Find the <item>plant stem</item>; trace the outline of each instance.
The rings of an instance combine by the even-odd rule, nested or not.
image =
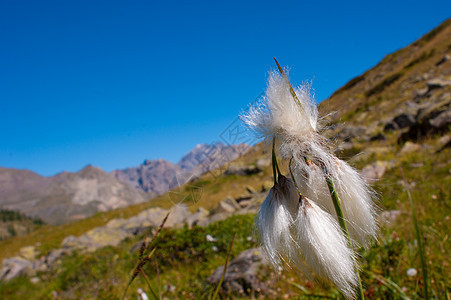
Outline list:
[[[142,276],[143,276],[149,288],[149,289],[154,297],[156,299],[160,299],[160,297],[158,297],[152,287],[149,279],[143,270],[141,269],[140,271]]]
[[[330,193],[335,209],[338,218],[339,224],[348,242],[350,248],[352,248],[352,244],[346,222],[345,221],[339,198],[338,196],[332,180],[327,174],[326,176],[326,180]],[[354,268],[358,282],[357,289],[357,296],[359,300],[363,300],[364,298],[363,289],[357,264],[354,260]]]
[[[274,59],[277,65],[279,71],[283,77],[284,78],[285,78],[288,83],[290,90],[290,92],[293,97],[299,108],[299,109],[303,110],[302,104],[301,103],[294,90],[285,73],[275,57],[274,58]]]
[[[413,221],[415,229],[416,237],[420,254],[420,259],[422,271],[424,290],[425,299],[428,300],[429,298],[429,283],[427,266],[426,259],[426,254],[423,242],[421,231],[417,221],[416,212],[412,198],[408,187],[407,182],[404,177],[402,169],[400,168],[401,175],[405,184],[405,188],[410,203],[412,216]]]
[[[277,161],[276,153],[275,152],[275,147],[276,139],[274,136],[273,140],[272,155],[272,164],[274,180],[274,185],[278,184],[277,183],[277,174],[281,174]]]
[[[232,250],[236,234],[237,233],[234,233],[228,253],[224,267],[222,275],[213,296],[210,300],[215,300],[219,292],[219,290],[221,286],[226,273]]]

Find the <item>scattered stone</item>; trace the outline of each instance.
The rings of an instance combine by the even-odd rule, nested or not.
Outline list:
[[[172,228],[178,228],[183,226],[186,220],[190,214],[188,207],[184,204],[178,204],[171,208],[169,216],[165,224],[165,227]],[[161,220],[158,224],[158,225],[152,227],[158,227],[161,223],[163,219],[161,219]]]
[[[31,261],[32,259],[33,261],[37,254],[37,252],[34,246],[27,246],[20,249],[20,256],[26,259]]]
[[[0,280],[7,281],[8,281],[19,276],[27,275],[32,270],[32,266],[33,266],[32,262],[28,260],[21,257],[15,256],[17,257],[8,258],[3,260],[3,267],[0,271]]]
[[[186,222],[189,228],[193,228],[192,227],[197,225],[208,218],[209,212],[209,211],[201,207],[200,206],[196,212],[196,213],[190,215],[186,218]]]
[[[223,280],[222,287],[226,290],[230,290],[245,295],[249,295],[252,290],[258,293],[265,294],[268,290],[268,280],[263,280],[262,276],[268,263],[267,259],[260,248],[251,248],[243,252],[230,262]],[[225,266],[220,266],[207,280],[210,284],[215,285],[219,283]]]
[[[122,228],[126,223],[127,225],[128,220],[120,218],[118,219],[113,219],[109,221],[106,225],[106,227],[115,229]]]
[[[433,127],[437,129],[441,129],[447,127],[450,123],[451,125],[451,109],[449,109],[440,113],[434,118],[429,120],[429,122]]]
[[[32,277],[31,279],[30,277],[30,282],[34,284],[37,284],[41,281],[39,277]]]
[[[419,100],[421,98],[425,97],[427,94],[429,90],[426,86],[425,88],[418,89],[413,92],[413,96],[414,100]]]
[[[449,56],[451,55],[445,54],[443,58],[439,61],[436,63],[436,65],[437,67],[444,63],[445,62],[449,60],[450,60],[451,57]]]
[[[404,144],[404,145],[400,151],[400,153],[405,154],[405,153],[409,153],[417,151],[419,151],[421,148],[422,147],[418,144],[408,141]]]
[[[389,210],[387,211],[383,211],[380,215],[380,221],[382,224],[389,225],[393,225],[402,213],[400,210]]]
[[[212,223],[220,221],[222,221],[233,215],[233,213],[223,212],[221,213],[217,213],[212,216],[205,221],[207,222],[202,222],[201,221],[200,226],[207,226]]]
[[[78,244],[78,241],[76,236],[71,235],[64,238],[64,240],[62,242],[62,247],[66,249],[76,249]]]
[[[87,232],[83,235],[77,238],[76,248],[90,252],[92,252],[100,248],[107,246],[116,246],[123,240],[127,237],[131,235],[125,231],[120,229],[114,229],[106,227],[99,227],[91,230]]]
[[[396,116],[393,120],[394,124],[396,124],[397,128],[397,129],[401,129],[412,126],[415,122],[415,116],[411,114],[409,114],[403,113],[403,114]]]
[[[271,165],[271,159],[267,158],[261,158],[257,160],[256,163],[257,168],[261,169],[262,170],[266,169],[267,168]]]
[[[227,198],[221,201],[216,208],[212,210],[211,214],[226,213],[232,213],[240,209],[241,209],[241,207],[234,198],[230,197],[227,197]]]
[[[53,266],[56,261],[62,258],[62,256],[67,252],[63,250],[63,249],[59,248],[61,249],[55,249],[50,251],[46,258],[46,264],[49,266]]]
[[[433,89],[447,87],[445,86],[451,85],[451,80],[449,80],[442,78],[433,78],[435,79],[428,80],[427,83],[426,83],[429,89],[429,91]]]
[[[386,170],[389,163],[384,161],[376,161],[375,163],[366,166],[362,169],[361,174],[367,183],[369,183],[382,178]]]

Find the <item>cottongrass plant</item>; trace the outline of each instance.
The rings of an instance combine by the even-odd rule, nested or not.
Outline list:
[[[321,278],[331,280],[348,299],[363,298],[363,292],[360,280],[354,247],[359,246],[367,246],[377,235],[376,208],[373,202],[374,194],[356,170],[335,156],[331,148],[319,133],[318,111],[308,84],[293,88],[283,70],[276,60],[279,71],[270,71],[265,95],[260,102],[250,107],[248,111],[242,115],[242,120],[264,140],[273,142],[272,155],[274,184],[256,217],[256,227],[261,243],[270,260],[275,267],[283,266],[309,273],[310,269]],[[283,176],[278,166],[276,152],[284,159],[289,161],[290,179]]]

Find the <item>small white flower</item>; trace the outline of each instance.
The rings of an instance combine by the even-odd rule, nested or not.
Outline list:
[[[415,277],[417,274],[417,270],[414,268],[409,268],[406,272],[407,276],[411,277]]]
[[[290,228],[297,211],[298,201],[298,194],[292,181],[284,176],[280,175],[277,182],[269,192],[256,217],[255,226],[264,249],[267,255],[274,267],[281,265],[281,261],[289,259],[294,251],[292,249],[294,245],[290,232]]]
[[[309,267],[321,277],[328,279],[334,283],[346,297],[353,298],[354,293],[357,280],[354,267],[355,255],[353,251],[348,247],[348,243],[336,221],[330,215],[324,211],[313,202],[303,197],[299,207],[299,211],[295,221],[295,226],[296,240],[302,255]]]
[[[209,242],[215,242],[216,240],[214,237],[209,234],[207,234],[206,237],[206,241]]]

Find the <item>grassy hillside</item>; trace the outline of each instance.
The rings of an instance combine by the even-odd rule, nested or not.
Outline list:
[[[362,276],[366,297],[370,299],[414,299],[422,297],[424,280],[421,276],[418,248],[406,189],[410,190],[424,239],[432,293],[435,299],[449,299],[451,295],[449,237],[451,202],[450,188],[451,184],[450,126],[436,130],[419,130],[414,138],[404,135],[420,125],[420,117],[438,105],[449,109],[451,98],[451,85],[431,88],[429,80],[439,78],[446,81],[451,79],[451,59],[441,61],[451,53],[451,19],[411,45],[388,56],[375,67],[352,80],[319,105],[324,114],[336,111],[329,119],[332,126],[323,133],[334,140],[340,150],[336,153],[359,169],[378,162],[384,165],[385,173],[381,179],[375,181],[374,188],[380,196],[379,205],[386,219],[393,215],[399,216],[387,223],[382,220],[379,239],[368,249],[360,249]],[[224,263],[233,233],[237,234],[231,257],[255,245],[252,235],[252,215],[238,216],[204,227],[164,230],[159,240],[155,258],[158,263],[158,274],[153,260],[146,270],[154,286],[161,285],[161,295],[173,299],[203,299],[214,289],[204,281],[216,268]],[[51,299],[55,293],[62,299],[119,299],[128,280],[130,271],[136,262],[136,252],[130,251],[143,236],[139,236],[122,242],[118,247],[108,247],[86,255],[74,254],[63,259],[59,268],[53,273],[36,273],[41,282],[34,284],[25,276],[0,285],[0,298],[11,299]],[[199,207],[211,209],[227,196],[237,197],[246,192],[246,188],[259,189],[271,181],[271,172],[268,167],[263,172],[247,176],[223,175],[223,170],[215,170],[176,190],[144,203],[96,215],[84,220],[60,226],[44,226],[29,235],[0,242],[0,259],[14,255],[21,247],[41,242],[40,251],[44,252],[60,246],[62,239],[69,235],[79,235],[92,228],[104,225],[113,218],[130,217],[151,206],[171,207],[174,203],[186,202],[193,212]],[[270,273],[261,278],[271,286],[268,297],[312,299],[313,295],[323,298],[336,299],[338,294],[334,289],[325,285],[312,285],[304,278],[286,272],[278,275]],[[388,123],[401,114],[410,114],[411,105],[419,108],[413,125],[395,130],[386,129]],[[246,166],[256,164],[258,159],[270,157],[261,144],[232,164]],[[128,299],[136,298],[135,292],[138,287],[145,288],[145,283],[140,276],[130,290]],[[217,252],[204,240],[207,233],[217,238]],[[248,298],[254,295],[234,295],[222,292],[224,298]],[[413,268],[419,272],[413,276],[407,276],[407,270]],[[431,113],[430,117],[436,117],[437,113]]]

